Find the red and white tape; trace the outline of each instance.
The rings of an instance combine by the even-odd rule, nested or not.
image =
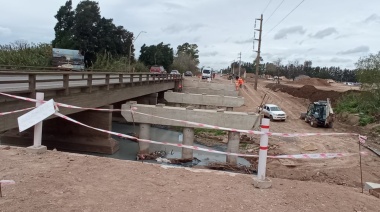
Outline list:
[[[13,111],[7,112],[0,112],[0,116],[11,114],[20,112],[30,110],[36,108],[34,107],[29,107],[31,108],[27,108]]]
[[[13,180],[0,180],[0,185],[10,185],[15,184],[15,181]]]
[[[128,135],[114,132],[98,128],[93,127],[80,122],[66,116],[57,112],[54,114],[64,119],[77,124],[88,128],[120,137],[122,137],[137,141],[155,144],[163,145],[172,146],[190,149],[202,151],[219,154],[236,156],[245,157],[260,157],[257,155],[248,154],[232,153],[219,151],[211,149],[194,146],[185,145],[166,142],[161,142],[145,139],[140,139],[133,136]],[[279,159],[283,158],[304,159],[327,159],[354,155],[357,153],[317,153],[315,154],[302,154],[290,155],[286,155],[266,156],[269,158],[275,158]]]
[[[296,137],[317,136],[360,136],[356,133],[283,133],[263,132],[251,130],[245,130],[229,128],[206,124],[195,122],[174,119],[138,112],[136,107],[134,107],[130,110],[114,109],[108,109],[90,108],[75,106],[62,103],[56,103],[57,105],[62,107],[76,109],[86,110],[105,111],[128,111],[139,114],[143,115],[172,121],[179,122],[191,125],[196,126],[212,129],[224,130],[227,131],[244,133],[258,135],[266,134],[270,136],[289,137]],[[27,101],[36,102],[37,100],[25,97],[15,96],[17,95],[12,95],[0,92],[0,94],[10,97]]]

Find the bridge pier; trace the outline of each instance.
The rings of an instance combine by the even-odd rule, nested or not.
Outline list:
[[[183,140],[182,144],[185,145],[193,146],[194,142],[194,128],[190,128],[186,127],[183,130]],[[193,151],[192,149],[182,148],[182,159],[192,159],[193,157]]]
[[[139,130],[139,138],[141,139],[145,139],[149,140],[151,139],[150,134],[151,125],[149,124],[140,123]],[[145,142],[140,142],[139,140],[139,153],[144,154],[149,154],[149,150],[150,144]]]
[[[234,153],[239,153],[240,134],[239,132],[233,132],[229,131],[228,133],[228,137],[227,152]],[[226,160],[226,162],[231,164],[236,165],[237,163],[237,156],[235,156],[227,155]]]

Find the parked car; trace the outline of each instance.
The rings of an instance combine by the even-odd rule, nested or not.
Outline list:
[[[264,117],[267,117],[271,119],[271,121],[276,120],[278,120],[285,121],[287,116],[286,117],[286,113],[280,109],[277,105],[271,104],[264,104],[259,110],[263,113]]]
[[[173,70],[169,73],[172,74],[180,75],[179,71],[177,70]]]
[[[184,75],[185,76],[191,76],[192,78],[193,74],[191,71],[186,71]]]
[[[166,73],[166,72],[163,66],[153,65],[152,67],[151,65],[150,71],[151,73],[155,73],[160,74]]]

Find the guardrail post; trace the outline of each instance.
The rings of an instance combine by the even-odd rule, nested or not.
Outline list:
[[[147,73],[146,78],[147,84],[149,84],[150,75],[148,74]]]
[[[123,74],[119,74],[119,86],[122,87],[123,83]]]
[[[63,77],[63,81],[64,95],[69,95],[69,74],[64,74]]]
[[[253,179],[254,181],[253,183],[255,187],[263,189],[272,187],[271,186],[271,182],[270,180],[266,178],[266,165],[267,161],[268,143],[268,136],[269,128],[270,123],[269,119],[265,118],[263,118],[261,124],[261,132],[266,134],[262,134],[260,138],[260,144],[259,157],[257,173],[257,177]]]
[[[88,92],[91,93],[92,91],[92,74],[88,74],[87,81]]]
[[[34,74],[28,74],[29,86],[29,91],[31,92],[31,96],[33,99],[36,95],[36,75]]]
[[[105,81],[106,85],[106,89],[109,90],[110,88],[110,74],[106,74],[106,78]]]
[[[142,76],[142,74],[139,74],[139,79],[140,85],[143,85]]]
[[[133,74],[130,74],[130,80],[131,86],[134,86],[134,78],[133,80],[134,76]]]

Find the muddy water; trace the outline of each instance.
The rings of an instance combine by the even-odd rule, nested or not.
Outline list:
[[[138,144],[129,140],[116,137],[114,139],[118,140],[120,144],[120,150],[112,155],[102,155],[96,154],[96,155],[126,160],[136,160],[136,154],[138,151]],[[181,143],[179,140],[182,133],[170,130],[152,127],[151,128],[151,140],[163,142],[177,143]],[[194,150],[193,156],[202,161],[197,165],[201,166],[206,165],[210,162],[226,162],[226,156],[224,155],[206,152],[198,151]],[[168,153],[166,157],[169,158],[181,158],[181,148],[177,147],[170,146],[166,146],[154,144],[150,144],[150,152],[164,150]],[[135,132],[138,133],[139,129],[138,125],[135,126],[126,124],[122,124],[114,122],[112,127],[114,132],[117,132],[126,134]],[[248,161],[242,158],[238,158],[238,164],[249,166],[250,164]],[[226,151],[226,145],[223,145],[211,148],[217,150],[222,151]],[[210,148],[195,142],[195,146],[206,148]]]

